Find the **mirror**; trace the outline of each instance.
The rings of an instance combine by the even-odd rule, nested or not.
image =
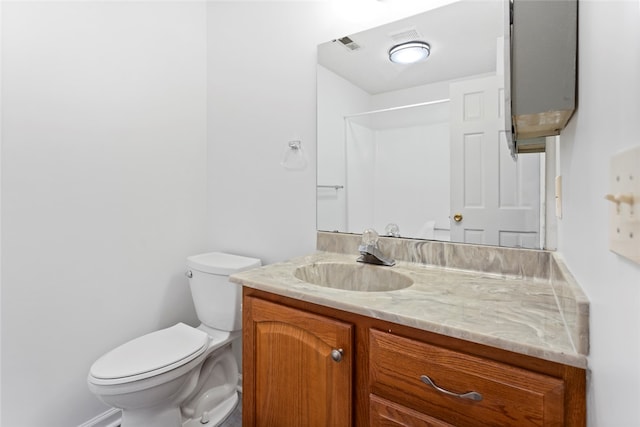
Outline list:
[[[396,224],[402,237],[532,248],[544,248],[545,172],[545,154],[534,153],[512,158],[506,138],[504,111],[504,67],[505,2],[495,0],[454,3],[407,18],[321,44],[318,48],[317,230],[356,233],[373,226],[382,236],[389,224]],[[406,65],[391,62],[388,56],[389,48],[416,39],[430,44],[430,56],[422,62]]]

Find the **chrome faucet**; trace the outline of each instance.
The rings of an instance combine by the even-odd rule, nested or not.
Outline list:
[[[357,259],[358,262],[387,266],[391,266],[395,265],[395,260],[384,257],[378,247],[379,234],[373,229],[365,229],[362,234],[362,241],[358,248],[361,255]]]

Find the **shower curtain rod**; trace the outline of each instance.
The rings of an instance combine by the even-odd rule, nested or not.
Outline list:
[[[448,102],[451,100],[447,98],[443,99],[413,104],[405,105],[404,106],[392,107],[384,109],[374,110],[366,112],[345,115],[344,118],[345,119],[371,114],[386,112],[405,109],[416,107],[432,105]]]

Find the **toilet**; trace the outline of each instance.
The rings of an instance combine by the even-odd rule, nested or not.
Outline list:
[[[191,427],[216,426],[223,422],[238,404],[238,365],[232,351],[232,343],[241,336],[241,287],[228,281],[228,275],[260,266],[262,262],[258,259],[217,252],[212,252],[187,257],[187,274],[197,315],[201,323],[197,328],[181,323],[134,339],[101,356],[91,367],[88,377],[88,388],[104,403],[122,410],[122,427]]]

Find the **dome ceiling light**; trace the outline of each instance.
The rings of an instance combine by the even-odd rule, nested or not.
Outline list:
[[[389,58],[391,62],[402,64],[412,64],[426,60],[430,54],[430,45],[425,42],[419,41],[410,41],[412,42],[407,42],[396,45],[389,50]]]

